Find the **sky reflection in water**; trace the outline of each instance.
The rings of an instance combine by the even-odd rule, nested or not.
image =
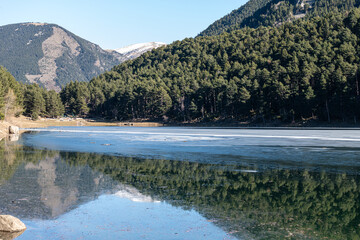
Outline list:
[[[98,199],[80,206],[74,210],[61,216],[55,220],[41,220],[25,221],[29,229],[23,234],[21,239],[56,239],[160,239],[235,239],[193,210],[185,210],[175,207],[163,202],[136,202],[113,195],[102,195]]]

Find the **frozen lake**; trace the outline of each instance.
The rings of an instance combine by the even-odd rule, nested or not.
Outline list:
[[[231,164],[254,167],[258,169],[279,168],[326,168],[330,170],[338,170],[343,168],[349,170],[360,166],[360,130],[297,130],[231,129],[178,128],[132,128],[110,127],[66,127],[62,128],[52,128],[41,130],[35,134],[26,134],[24,138],[24,144],[38,148],[68,151],[105,153],[122,156],[138,157],[199,162],[206,163]]]
[[[360,238],[360,130],[299,130],[168,128],[78,127],[55,127],[46,129],[38,129],[23,135],[18,143],[3,141],[0,145],[0,183],[0,214],[11,214],[25,221],[28,228],[18,239],[281,239],[285,238],[304,239],[343,239]]]

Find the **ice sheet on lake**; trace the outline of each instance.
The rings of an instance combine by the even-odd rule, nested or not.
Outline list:
[[[193,161],[219,164],[240,164],[257,168],[266,167],[298,167],[309,168],[326,167],[332,169],[338,169],[344,166],[348,168],[353,167],[360,167],[360,163],[356,159],[360,159],[360,130],[311,130],[255,129],[226,129],[189,128],[177,127],[147,128],[115,127],[53,127],[46,129],[34,129],[38,134],[25,134],[23,140],[24,144],[36,147],[68,151],[93,152],[135,157]]]

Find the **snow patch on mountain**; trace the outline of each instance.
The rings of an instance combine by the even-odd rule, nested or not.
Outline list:
[[[150,42],[146,43],[140,43],[127,46],[122,48],[116,49],[114,50],[117,52],[124,55],[127,59],[132,59],[136,58],[140,56],[144,53],[150,51],[159,47],[165,46],[168,44],[161,42]]]

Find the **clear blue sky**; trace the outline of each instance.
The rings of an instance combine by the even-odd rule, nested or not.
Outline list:
[[[213,22],[218,19],[243,5],[248,0],[95,0],[1,0],[0,8],[1,12],[0,25],[4,25],[25,22],[39,22],[54,23],[63,27],[77,35],[98,45],[105,49],[114,49],[137,43],[156,41],[169,43],[189,37],[194,37]]]

